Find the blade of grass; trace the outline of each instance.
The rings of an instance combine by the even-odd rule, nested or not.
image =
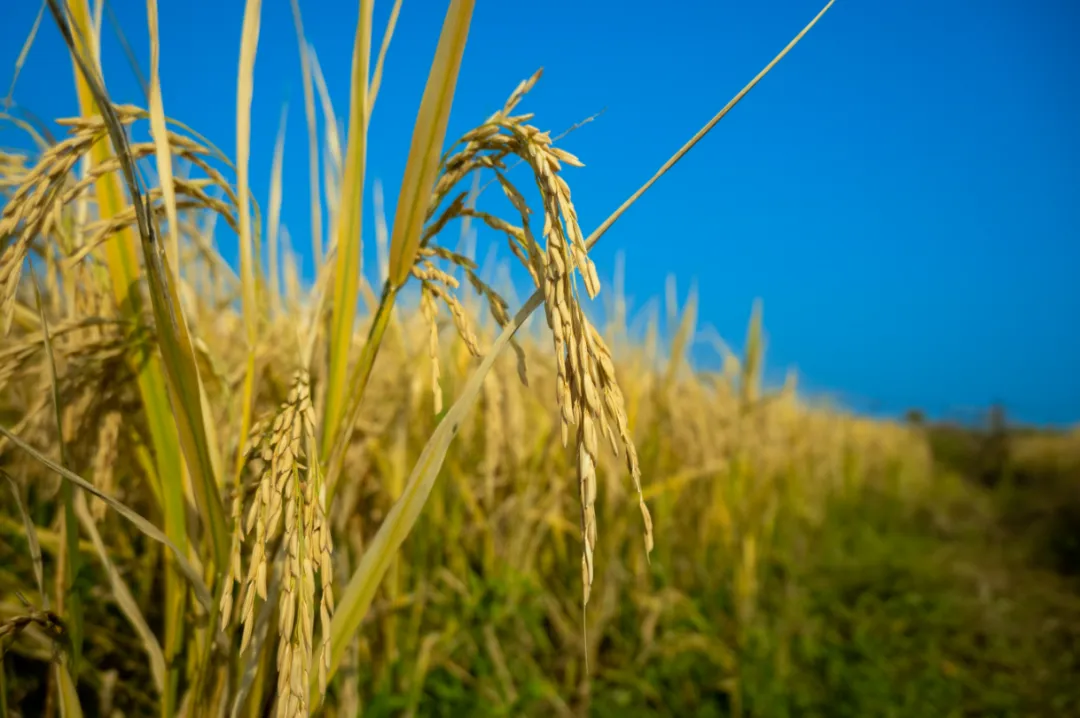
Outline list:
[[[129,68],[139,85],[144,97],[148,99],[150,95],[149,85],[140,68],[137,58],[120,25],[110,4],[104,0],[99,0],[98,7],[98,29],[100,33],[102,10],[107,13],[110,25],[120,44]]]
[[[16,506],[21,518],[31,557],[34,573],[40,596],[43,610],[49,610],[50,606],[48,594],[45,589],[42,553],[37,530],[26,509],[22,502],[18,486],[14,479],[6,472],[0,469],[9,484],[14,497]]]
[[[321,269],[323,261],[322,230],[322,211],[320,199],[318,134],[310,58],[306,50],[307,44],[303,28],[302,18],[298,0],[291,0],[291,4],[297,36],[302,73],[305,113],[308,131],[309,171],[309,195],[310,199],[312,256],[316,273]]]
[[[322,441],[323,458],[329,457],[326,481],[328,499],[333,496],[351,432],[359,417],[363,395],[392,312],[397,292],[408,278],[418,249],[425,216],[439,164],[458,74],[474,7],[474,0],[451,0],[445,16],[439,41],[419,108],[398,201],[390,244],[389,280],[385,285],[366,343],[349,379],[344,422],[325,426]]]
[[[375,217],[376,244],[379,282],[385,284],[387,280],[389,271],[388,258],[389,234],[387,228],[385,217],[383,192],[381,182],[377,179],[374,184],[373,201],[373,206]]]
[[[349,443],[351,432],[359,418],[364,391],[371,374],[380,344],[393,315],[393,309],[396,293],[391,284],[386,283],[364,346],[350,377],[349,386],[351,387],[344,421],[340,425],[336,441],[328,442],[329,433],[324,433],[323,438],[324,443],[323,456],[328,465],[326,474],[327,502],[333,497]]]
[[[214,605],[209,591],[199,573],[190,563],[183,552],[172,542],[168,536],[137,512],[115,498],[99,489],[89,482],[51,460],[39,452],[5,427],[0,425],[0,434],[31,457],[69,482],[100,499],[128,521],[143,534],[169,548],[179,569],[189,581],[199,602],[209,613]]]
[[[293,249],[287,226],[282,226],[281,233],[282,254],[284,258],[283,279],[284,288],[283,290],[286,303],[290,308],[293,312],[301,303],[301,292],[299,276],[299,267],[300,261],[298,256]]]
[[[370,606],[372,598],[394,555],[413,527],[430,493],[448,449],[462,422],[478,398],[484,381],[494,362],[516,332],[543,301],[543,293],[537,289],[506,326],[481,363],[469,378],[460,395],[428,440],[409,478],[402,496],[394,503],[352,575],[338,604],[331,623],[331,663],[328,678],[333,676]],[[823,10],[746,86],[643,185],[590,235],[586,242],[590,250],[629,207],[698,142],[780,61],[817,22],[836,0],[830,0]]]
[[[15,68],[9,88],[3,104],[6,109],[10,109],[15,88],[19,75],[38,32],[45,8],[45,2],[43,0],[30,31],[18,56],[15,63]]]
[[[101,68],[100,62],[101,52],[101,33],[103,25],[104,10],[105,0],[95,0],[93,10],[93,34],[92,36],[94,44],[93,51],[93,56],[97,61],[97,67],[100,72]]]
[[[159,72],[160,51],[157,0],[147,0],[147,18],[150,48],[149,111],[152,136],[154,141],[159,183],[165,203],[169,235],[168,254],[174,263],[172,280],[179,286],[180,278],[180,249],[179,240],[180,230],[176,206],[176,198],[172,166],[172,154],[168,139]],[[167,683],[163,674],[159,687],[162,697],[162,713],[166,716],[171,715],[174,708],[179,681],[179,669],[177,659],[182,649],[185,629],[183,619],[185,599],[179,577],[169,570],[166,577],[166,616],[165,647],[170,668]],[[161,666],[164,670],[165,659],[163,654]],[[188,471],[185,467],[182,474],[182,479]],[[201,394],[196,397],[201,404]]]
[[[329,255],[336,250],[336,233],[333,229],[336,225],[340,199],[340,187],[342,180],[342,169],[344,161],[340,137],[346,130],[343,123],[337,121],[332,102],[314,47],[308,44],[305,48],[310,64],[312,76],[322,109],[326,136],[323,151],[323,189],[327,212],[327,223],[329,228],[323,241],[326,248],[324,262],[330,259]]]
[[[362,270],[362,244],[361,235],[364,179],[366,163],[367,130],[369,122],[368,88],[373,0],[361,0],[353,51],[349,127],[337,227],[331,326],[329,338],[329,365],[323,422],[325,454],[334,438],[348,393],[346,386],[349,351],[352,345],[354,323],[358,300],[360,274]]]
[[[83,714],[75,684],[67,660],[62,657],[56,666],[56,674],[59,686],[59,695],[60,715],[64,718],[82,718]]]
[[[248,208],[250,192],[249,186],[250,126],[254,67],[260,28],[261,0],[247,0],[243,22],[236,96],[236,164],[238,208],[240,231],[239,239],[242,286],[242,307],[247,347],[239,432],[238,436],[246,437],[250,429],[254,398],[255,355],[258,329],[252,227]],[[244,464],[244,440],[240,440],[237,453],[234,478],[238,479]]]
[[[279,238],[278,234],[282,201],[283,154],[286,131],[287,113],[288,107],[287,102],[282,110],[278,134],[276,139],[271,172],[270,194],[268,211],[267,234],[270,308],[274,315],[280,314],[282,308],[279,257]]]
[[[373,110],[381,84],[384,64],[401,9],[402,0],[395,0],[384,34],[371,82],[371,86],[368,94],[369,112]]]
[[[153,305],[158,342],[164,359],[175,418],[187,466],[191,471],[196,503],[205,526],[209,530],[213,559],[218,569],[222,570],[228,559],[229,537],[205,428],[200,379],[190,336],[181,310],[177,288],[171,280],[167,258],[149,223],[146,234],[142,236],[147,278]],[[144,208],[144,214],[149,215],[149,210]]]
[[[172,154],[167,137],[166,118],[164,109],[159,70],[160,58],[157,0],[147,0],[147,13],[150,50],[149,110],[152,135],[155,147],[159,183],[165,204],[169,231],[168,255],[173,263],[174,281],[180,281],[180,261],[179,240],[180,230],[177,216],[175,187],[172,166]]]
[[[71,647],[70,666],[77,674],[82,651],[83,631],[83,611],[82,598],[77,587],[77,580],[82,564],[78,543],[78,529],[74,510],[72,487],[65,482],[61,487],[61,499],[63,514],[61,525],[61,535],[63,546],[57,574],[57,610],[67,621]],[[50,332],[41,299],[36,273],[31,265],[30,269],[37,310],[41,324],[44,355],[50,382],[50,392],[60,454],[61,464],[66,467],[71,465],[65,438],[57,373]]]
[[[402,286],[409,276],[418,250],[429,201],[438,170],[459,70],[471,22],[474,0],[452,0],[445,17],[439,42],[420,106],[396,208],[390,247],[390,282],[394,288]]]
[[[315,87],[318,93],[323,115],[326,135],[326,156],[324,162],[326,199],[328,206],[328,219],[330,226],[335,224],[337,207],[340,197],[338,187],[340,183],[343,160],[338,121],[315,49],[309,44],[305,48]],[[329,230],[326,240],[328,250],[334,239],[333,231]]]
[[[141,640],[148,656],[155,687],[159,694],[164,694],[166,666],[165,657],[160,644],[147,623],[134,597],[110,558],[108,550],[102,540],[95,521],[89,511],[84,494],[80,493],[75,498],[75,511],[82,526],[89,536],[108,577],[116,603],[124,614]]]

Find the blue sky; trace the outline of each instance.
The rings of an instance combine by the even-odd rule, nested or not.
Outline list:
[[[1080,290],[1075,283],[1080,262],[1080,82],[1079,9],[1067,0],[858,2],[839,0],[817,27],[719,126],[606,235],[593,254],[602,278],[612,277],[617,251],[625,255],[626,289],[637,309],[663,296],[668,275],[677,277],[681,302],[696,283],[700,318],[738,348],[754,298],[763,299],[771,368],[797,367],[804,387],[833,394],[861,410],[895,414],[915,405],[934,415],[955,415],[1000,399],[1021,420],[1059,423],[1080,421]],[[554,134],[605,107],[605,114],[561,143],[588,165],[568,175],[584,230],[591,230],[744,85],[820,8],[820,0],[648,3],[637,0],[549,0],[541,5],[478,1],[448,133],[455,136],[491,113],[519,81],[543,66],[544,78],[521,106]],[[164,100],[168,114],[192,125],[232,155],[235,148],[235,79],[243,5],[239,0],[160,0]],[[289,102],[283,219],[298,250],[308,247],[307,148],[297,47],[288,0],[265,1],[253,107],[252,190],[265,208],[273,146],[283,103]],[[446,4],[443,0],[404,0],[371,130],[364,234],[368,267],[374,263],[370,202],[373,179],[382,181],[391,218],[415,116]],[[15,101],[42,118],[76,114],[71,70],[48,14],[16,88]],[[357,2],[302,1],[306,31],[317,52],[339,117],[347,116],[350,57]],[[0,30],[0,61],[4,90],[38,3],[8,2]],[[113,99],[145,104],[107,20],[104,69]],[[144,69],[149,67],[144,2],[109,0]],[[392,1],[376,0],[376,37],[380,38]]]

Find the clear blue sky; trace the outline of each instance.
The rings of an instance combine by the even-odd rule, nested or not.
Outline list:
[[[1080,135],[1076,130],[1080,104],[1080,9],[1068,0],[859,2],[839,0],[819,25],[726,120],[605,237],[594,253],[602,278],[612,276],[616,251],[625,252],[627,291],[637,308],[662,295],[668,274],[678,277],[681,302],[692,281],[699,287],[700,317],[738,348],[754,297],[763,298],[772,368],[796,366],[806,387],[834,393],[861,409],[896,413],[915,405],[932,414],[951,414],[1001,399],[1019,419],[1054,423],[1080,421],[1080,286]],[[585,231],[596,226],[775,54],[820,8],[821,0],[644,3],[607,0],[549,0],[541,4],[478,0],[449,131],[454,136],[495,110],[518,81],[542,66],[546,75],[523,107],[555,133],[606,106],[604,117],[563,141],[588,165],[569,176]],[[166,113],[194,126],[233,154],[235,73],[243,7],[241,0],[160,0]],[[253,189],[265,208],[272,151],[283,101],[289,101],[284,218],[299,249],[307,248],[307,148],[296,42],[288,0],[265,1],[254,98]],[[417,107],[446,4],[443,0],[405,0],[371,130],[368,194],[376,177],[383,181],[391,217]],[[15,93],[16,101],[41,117],[75,114],[72,72],[48,13]],[[306,31],[320,58],[339,116],[345,117],[357,2],[304,1]],[[0,26],[0,58],[4,89],[38,3],[7,1]],[[145,104],[106,20],[105,71],[114,99]],[[109,0],[144,69],[149,66],[143,1]],[[380,38],[392,1],[376,1],[376,36]],[[372,248],[371,211],[365,212],[365,241]]]

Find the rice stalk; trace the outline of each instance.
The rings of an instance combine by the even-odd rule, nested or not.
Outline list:
[[[83,651],[84,615],[82,591],[76,588],[75,580],[83,565],[78,543],[78,531],[74,507],[74,498],[71,487],[65,483],[61,488],[61,506],[62,510],[61,537],[64,549],[60,554],[56,579],[56,610],[67,620],[70,649],[67,666],[77,674]],[[55,358],[37,280],[35,275],[32,280],[37,308],[41,322],[45,364],[50,388],[50,395],[58,441],[61,464],[68,467],[71,463],[67,446],[69,437],[63,419]]]
[[[322,208],[320,200],[319,173],[318,134],[316,119],[311,64],[307,41],[304,33],[301,13],[298,0],[290,0],[298,44],[302,75],[305,114],[308,132],[309,182],[309,196],[311,219],[312,258],[316,272],[321,268],[323,261],[322,223]]]
[[[369,68],[373,1],[361,0],[353,51],[348,140],[335,238],[336,256],[329,345],[329,364],[322,426],[323,436],[323,451],[327,453],[336,434],[349,391],[347,383],[348,357],[352,344],[353,328],[357,306],[362,259],[361,233],[364,179],[366,167],[367,135],[369,121]]]
[[[278,134],[276,139],[271,172],[270,201],[269,199],[267,232],[269,284],[268,288],[270,304],[271,319],[275,318],[282,311],[281,276],[279,253],[280,240],[279,235],[280,215],[282,200],[283,155],[286,127],[287,104],[282,110]]]
[[[236,96],[237,187],[239,224],[240,267],[242,280],[242,302],[247,351],[240,422],[240,436],[245,436],[250,428],[255,388],[255,355],[258,338],[258,326],[255,270],[258,252],[254,246],[256,239],[251,226],[251,218],[248,212],[249,190],[250,120],[254,67],[259,35],[261,0],[247,0],[244,13]],[[236,475],[241,471],[243,456],[237,454]]]

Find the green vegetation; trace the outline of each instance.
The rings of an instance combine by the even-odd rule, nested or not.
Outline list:
[[[623,298],[607,292],[607,322],[594,327],[589,303],[601,286],[587,251],[625,210],[763,77],[759,75],[608,221],[587,237],[578,225],[568,185],[581,164],[519,109],[539,75],[524,80],[501,109],[440,155],[472,2],[451,1],[422,102],[394,219],[377,216],[381,287],[360,272],[359,199],[364,196],[366,134],[393,22],[375,59],[370,0],[360,2],[346,139],[329,132],[324,174],[312,164],[312,243],[318,279],[303,287],[280,217],[280,162],[265,212],[248,191],[249,105],[261,7],[249,0],[241,33],[235,162],[172,117],[157,84],[157,4],[148,2],[152,59],[147,110],[109,98],[97,73],[89,3],[48,2],[70,45],[81,117],[63,120],[60,140],[13,116],[38,143],[34,152],[0,152],[0,491],[0,714],[17,716],[392,715],[471,716],[1019,716],[1080,714],[1080,594],[1076,520],[1080,515],[1080,435],[1010,430],[1000,415],[989,431],[865,418],[801,400],[794,375],[780,388],[762,386],[767,347],[761,306],[751,312],[743,356],[724,351],[722,371],[695,371],[687,357],[697,329],[695,298],[633,340]],[[505,238],[537,288],[516,317],[494,281],[448,245],[455,221],[468,219]],[[318,135],[314,90],[322,85],[294,2],[311,138]],[[227,267],[215,247],[214,220],[228,226],[241,244],[240,268]],[[507,220],[467,186],[481,172],[501,194]],[[530,209],[519,186],[535,186],[540,202]],[[542,306],[544,322],[522,329],[528,314]]]

